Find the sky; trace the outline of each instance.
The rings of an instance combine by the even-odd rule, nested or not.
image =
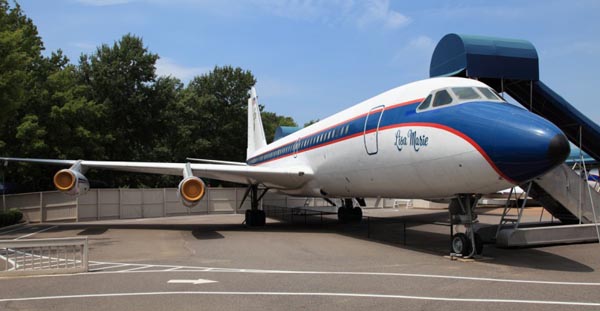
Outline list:
[[[37,26],[48,53],[60,49],[76,64],[81,53],[90,54],[102,43],[112,44],[128,33],[141,37],[150,51],[160,56],[157,66],[157,74],[175,76],[185,82],[218,66],[232,65],[251,71],[256,78],[259,101],[269,111],[292,117],[301,125],[313,119],[321,119],[394,87],[428,77],[431,55],[437,43],[445,34],[454,33],[524,39],[533,43],[540,57],[540,79],[594,121],[600,123],[599,97],[595,93],[600,87],[600,0],[487,1],[463,0],[441,1],[335,0],[19,0],[19,4]]]

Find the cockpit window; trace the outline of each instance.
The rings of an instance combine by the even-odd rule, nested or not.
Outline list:
[[[445,90],[439,90],[435,95],[433,102],[433,107],[437,107],[445,105],[452,103],[452,98],[449,93]]]
[[[432,95],[431,94],[418,106],[417,110],[421,110],[429,108],[429,107],[431,104]]]
[[[419,112],[436,109],[443,106],[459,104],[476,101],[484,101],[505,102],[492,88],[475,86],[457,86],[455,87],[449,87],[433,90],[417,108],[416,111]]]
[[[472,87],[453,87],[451,89],[456,96],[457,96],[459,100],[469,100],[482,99],[481,95],[475,91]]]
[[[482,87],[478,87],[477,89],[488,99],[493,100],[502,100],[495,92],[490,89]]]

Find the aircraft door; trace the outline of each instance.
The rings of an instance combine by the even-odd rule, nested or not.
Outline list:
[[[293,145],[293,157],[296,158],[297,158],[298,151],[299,147],[299,141],[300,139],[298,138]]]
[[[363,134],[364,138],[364,143],[367,154],[372,155],[376,154],[378,151],[378,133],[380,124],[384,111],[384,105],[380,105],[373,108],[368,113],[365,121]]]

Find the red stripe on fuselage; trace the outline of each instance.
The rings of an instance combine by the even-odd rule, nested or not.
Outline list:
[[[295,140],[301,140],[311,136],[315,136],[341,125],[355,120],[364,117],[368,116],[368,113],[364,113],[359,115],[334,124],[319,131],[298,138]],[[384,108],[384,110],[388,110],[396,108],[421,102],[424,98],[420,98],[392,105]],[[254,156],[251,159],[264,155],[272,151],[288,146],[292,146],[296,141],[293,141],[286,144],[270,149],[269,150]],[[354,134],[334,141],[314,146],[307,150],[311,150],[323,146],[328,145],[334,142],[340,141],[344,139],[348,139],[357,136]],[[270,162],[277,159],[292,155],[293,154],[288,154],[275,158],[256,164],[257,165],[264,163]],[[373,111],[379,113],[380,109]]]
[[[497,174],[509,182],[514,184],[518,183],[504,174],[495,164],[489,156],[481,146],[467,135],[457,130],[447,126],[435,123],[422,123],[416,122],[414,123],[406,123],[396,124],[379,128],[380,131],[395,128],[413,126],[430,127],[439,129],[444,130],[453,134],[461,138],[466,141],[473,146],[488,163],[494,170]]]
[[[400,123],[378,128],[380,131],[403,127],[415,126],[437,128],[451,133],[463,139],[473,146],[488,163],[497,174],[509,182],[514,184],[518,183],[507,176],[499,169],[481,146],[467,135],[459,131],[444,125],[433,123],[420,123],[416,122],[414,123]],[[288,154],[256,164],[256,166],[290,156],[295,155],[319,148],[364,135],[364,132],[360,132],[343,137],[338,139],[301,150],[299,150],[295,153]],[[366,134],[375,132],[378,129],[373,129],[366,132]]]

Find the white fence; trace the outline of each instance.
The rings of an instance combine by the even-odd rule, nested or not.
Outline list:
[[[87,237],[80,237],[78,238],[33,239],[19,240],[0,240],[0,276],[4,276],[67,273],[88,272],[88,262],[89,250]]]
[[[4,199],[5,204],[0,209],[18,208],[23,212],[24,218],[30,222],[75,221],[145,218],[194,214],[233,213],[242,212],[251,206],[248,198],[240,208],[246,188],[208,188],[205,196],[196,207],[190,209],[182,205],[178,197],[176,188],[165,188],[163,189],[92,189],[85,195],[78,197],[69,196],[57,191],[10,195],[6,195]],[[331,206],[321,198],[309,198],[295,197],[269,192],[264,197],[262,203],[268,205],[287,207],[318,207]],[[396,200],[392,199],[373,199],[366,199],[367,207],[394,207]]]

